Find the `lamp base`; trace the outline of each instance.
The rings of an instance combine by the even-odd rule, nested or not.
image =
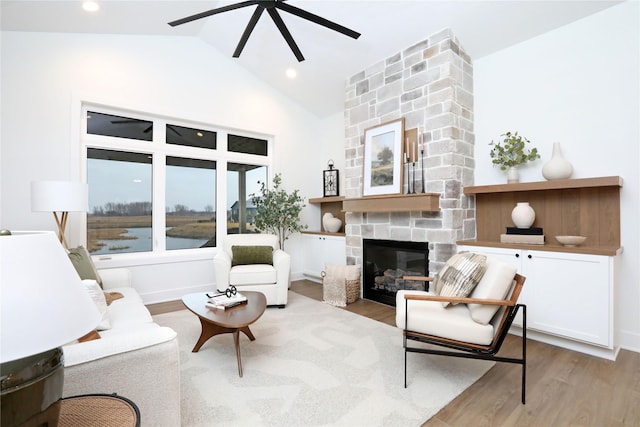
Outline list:
[[[5,427],[20,426],[56,427],[58,423],[63,386],[63,353],[61,348],[57,348],[42,353],[6,363],[0,364],[1,396],[1,425]]]

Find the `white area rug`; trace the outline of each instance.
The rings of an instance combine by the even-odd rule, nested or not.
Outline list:
[[[408,388],[403,388],[403,365],[402,330],[290,292],[286,309],[268,308],[262,317],[250,327],[256,338],[252,343],[242,332],[240,341],[244,376],[239,379],[232,334],[225,334],[210,338],[196,354],[191,351],[200,333],[200,324],[196,316],[186,310],[153,316],[157,323],[173,328],[178,333],[181,359],[182,426],[206,426],[217,425],[242,426],[419,426],[479,378],[492,366],[492,362],[413,354],[408,354]]]

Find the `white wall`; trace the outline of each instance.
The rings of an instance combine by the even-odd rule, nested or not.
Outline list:
[[[640,249],[639,245],[640,147],[640,58],[640,3],[632,0],[474,62],[476,153],[475,184],[479,185],[506,183],[505,173],[491,166],[488,143],[508,130],[523,133],[541,152],[542,158],[521,171],[521,182],[543,180],[540,169],[550,157],[554,140],[561,143],[564,156],[574,165],[574,178],[620,175],[624,179],[621,194],[621,230],[624,253],[619,256],[620,276],[615,305],[618,317],[616,326],[621,346],[640,351]],[[580,284],[576,283],[576,294],[580,293]]]
[[[123,36],[2,32],[2,74],[0,227],[17,230],[56,229],[52,214],[32,213],[30,206],[30,181],[46,179],[76,180],[81,178],[79,135],[79,102],[83,100],[267,134],[274,136],[274,172],[282,172],[283,186],[288,190],[299,189],[304,198],[321,196],[321,170],[326,161],[315,157],[322,140],[320,120],[286,98],[198,39],[175,37]],[[149,260],[134,256],[126,261],[100,262],[103,267],[127,265],[132,267],[134,284],[148,303],[178,298],[187,292],[210,288],[214,280],[212,262],[213,251],[203,250],[204,259],[190,261],[183,257],[168,256],[149,266]],[[69,245],[83,244],[79,214],[71,214],[68,229]],[[300,253],[293,255],[293,274],[301,270]],[[303,222],[313,217],[310,207],[303,214]]]

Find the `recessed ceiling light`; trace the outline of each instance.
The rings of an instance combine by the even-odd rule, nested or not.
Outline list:
[[[98,3],[94,1],[84,1],[82,4],[82,6],[85,11],[92,12],[98,11],[99,9],[100,8]]]
[[[297,71],[294,69],[292,68],[290,68],[286,70],[286,76],[291,79],[293,79],[297,77]]]

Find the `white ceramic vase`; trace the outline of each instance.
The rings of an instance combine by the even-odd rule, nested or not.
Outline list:
[[[338,218],[336,218],[330,213],[325,213],[322,218],[322,222],[325,232],[335,233],[339,231],[342,225],[342,221]]]
[[[518,202],[516,206],[512,211],[511,217],[514,224],[517,228],[530,228],[535,220],[535,213],[534,209],[530,206],[528,202]]]
[[[566,179],[570,178],[573,172],[573,167],[571,163],[564,158],[561,151],[561,147],[559,142],[555,142],[553,146],[552,158],[542,167],[542,176],[547,180],[553,180]]]
[[[514,166],[515,167],[509,167],[507,170],[507,182],[510,183],[518,183],[519,181],[519,172],[518,168]]]

